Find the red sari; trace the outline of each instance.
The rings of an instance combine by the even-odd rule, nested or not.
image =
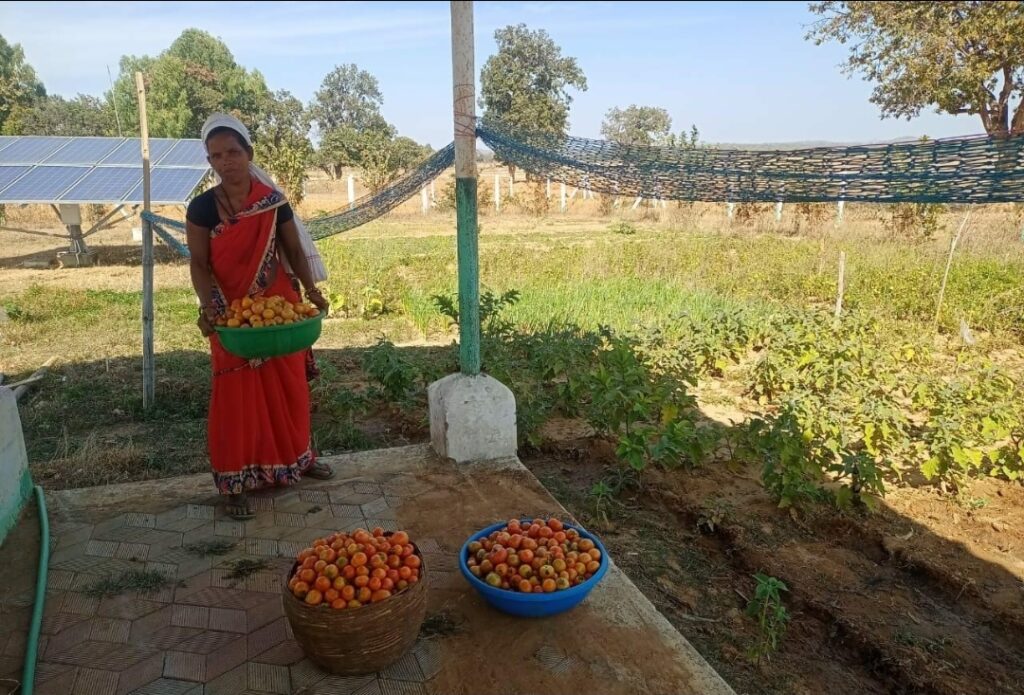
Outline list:
[[[208,424],[208,449],[216,485],[221,494],[236,494],[269,486],[294,484],[315,462],[310,436],[309,366],[315,370],[311,350],[268,359],[247,360],[226,352],[215,333],[210,336],[213,378]],[[277,238],[277,209],[287,201],[284,195],[253,178],[251,192],[241,213],[211,230],[210,259],[213,277],[213,304],[224,312],[233,300],[260,295],[280,295],[290,302],[299,302],[298,283],[282,266]]]

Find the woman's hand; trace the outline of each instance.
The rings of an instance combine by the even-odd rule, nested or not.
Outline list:
[[[311,302],[326,316],[329,309],[329,303],[318,288],[314,286],[306,291],[306,295],[310,302]]]
[[[214,307],[205,307],[200,309],[200,313],[197,324],[203,336],[208,337],[215,332],[214,328],[219,315],[217,311]]]

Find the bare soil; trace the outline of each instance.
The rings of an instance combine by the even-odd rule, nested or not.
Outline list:
[[[739,693],[921,693],[990,695],[1020,693],[1024,685],[1024,501],[1021,486],[988,480],[972,487],[976,508],[962,506],[930,489],[895,489],[879,512],[840,513],[830,507],[797,514],[778,509],[767,497],[754,467],[711,466],[693,471],[645,471],[642,487],[599,509],[586,491],[605,475],[611,453],[598,441],[586,439],[560,443],[523,461],[570,511],[602,533],[604,542],[637,585]],[[772,575],[787,584],[782,600],[792,618],[776,652],[758,665],[748,653],[759,637],[756,622],[744,613],[755,588],[754,573]]]

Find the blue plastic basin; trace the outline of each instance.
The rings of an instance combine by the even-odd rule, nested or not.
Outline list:
[[[579,532],[580,537],[592,540],[601,553],[600,567],[592,577],[581,584],[565,590],[539,594],[529,594],[492,587],[471,573],[466,563],[469,543],[483,539],[507,525],[506,521],[488,527],[472,534],[463,545],[460,551],[459,566],[461,573],[473,588],[493,607],[508,614],[526,617],[545,617],[568,611],[581,603],[595,586],[602,580],[608,569],[610,562],[606,549],[598,538],[575,524],[564,523],[565,528],[572,528]]]

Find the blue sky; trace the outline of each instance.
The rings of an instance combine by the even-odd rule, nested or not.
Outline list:
[[[803,38],[812,17],[805,2],[479,2],[475,4],[477,72],[495,48],[494,29],[521,22],[533,29],[545,28],[566,55],[576,57],[588,78],[589,90],[575,95],[570,118],[572,135],[598,138],[602,117],[610,107],[634,104],[666,107],[677,131],[696,123],[705,141],[735,143],[808,141],[871,142],[909,136],[944,137],[982,132],[978,117],[937,115],[928,111],[915,120],[880,120],[878,109],[868,101],[871,87],[856,77],[848,79],[837,68],[845,54],[839,45],[816,46]],[[159,54],[187,27],[198,27],[223,39],[242,65],[262,71],[272,89],[287,89],[307,103],[333,65],[353,62],[377,76],[384,96],[383,115],[404,134],[437,147],[451,141],[451,68],[448,2],[150,3],[132,2],[0,3],[0,31],[9,42],[20,43],[50,92],[67,96],[83,93],[99,95],[108,87],[107,65],[115,74],[121,55]]]

